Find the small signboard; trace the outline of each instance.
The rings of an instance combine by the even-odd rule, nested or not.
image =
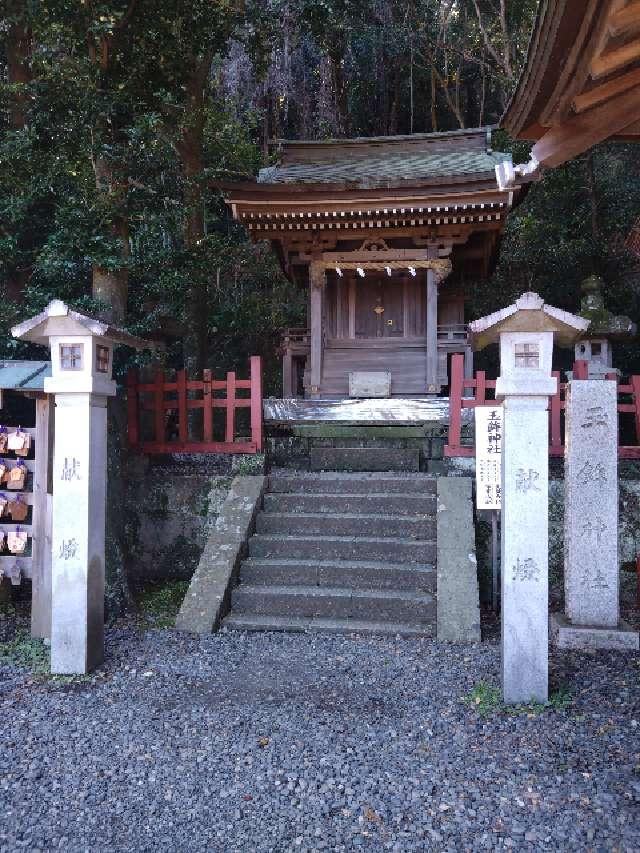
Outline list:
[[[503,411],[501,405],[475,406],[476,481],[476,505],[478,509],[490,509],[497,510],[501,509],[501,459],[503,428]]]

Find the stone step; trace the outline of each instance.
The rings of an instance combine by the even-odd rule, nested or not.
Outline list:
[[[257,614],[236,614],[232,612],[223,622],[223,628],[227,630],[252,631],[305,632],[320,632],[338,634],[395,635],[410,637],[435,637],[435,625],[428,624],[416,626],[410,624],[348,619],[309,617],[282,617]]]
[[[254,586],[296,586],[294,585],[380,590],[384,589],[421,591],[435,593],[436,587],[436,573],[433,565],[425,564],[397,564],[388,562],[332,560],[328,561],[293,559],[270,559],[248,558],[240,566],[240,581]]]
[[[395,493],[424,495],[436,493],[436,478],[424,474],[360,473],[304,473],[296,474],[291,472],[273,471],[269,477],[269,491],[273,493],[339,493],[358,494],[374,492],[379,493]]]
[[[354,590],[337,587],[297,586],[256,586],[244,583],[232,589],[232,610],[235,615],[246,613],[273,616],[313,617],[369,620],[373,617],[379,622],[407,623],[417,626],[429,624],[435,620],[435,597],[428,593],[408,591],[372,590]]]
[[[403,494],[397,493],[390,494],[380,493],[356,494],[310,493],[274,493],[264,495],[264,511],[271,513],[298,513],[360,514],[369,515],[373,514],[415,516],[434,516],[436,509],[436,495]]]
[[[394,563],[434,563],[436,558],[436,546],[433,540],[412,541],[400,538],[317,536],[292,536],[272,534],[256,534],[249,541],[249,553],[251,557],[266,558],[284,557],[289,559],[356,560],[390,561]]]
[[[256,528],[258,533],[281,533],[293,535],[334,536],[370,536],[415,539],[435,539],[436,522],[434,517],[398,516],[378,514],[322,513],[281,513],[263,512],[258,515]]]
[[[315,471],[416,471],[420,471],[420,452],[418,448],[409,448],[405,449],[382,447],[351,448],[311,447],[310,452],[310,470]]]

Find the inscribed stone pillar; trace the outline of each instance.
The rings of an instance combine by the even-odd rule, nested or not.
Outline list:
[[[617,626],[619,618],[618,559],[617,412],[617,383],[609,380],[570,381],[566,404],[565,477],[565,612],[573,625]]]
[[[55,423],[52,559],[52,603],[51,672],[68,674],[89,672],[103,661],[104,613],[104,565],[105,535],[107,400],[105,396],[86,393],[57,393],[56,398]]]
[[[548,398],[557,392],[557,379],[552,376],[552,357],[554,341],[568,348],[588,326],[588,321],[546,304],[538,294],[530,292],[522,295],[514,304],[469,324],[475,348],[480,349],[498,339],[500,344],[500,374],[495,387],[496,397],[503,397],[502,492],[502,667],[504,700],[508,703],[546,702],[548,696]]]
[[[565,502],[564,525],[565,558],[564,573],[565,595],[565,616],[553,615],[553,635],[559,645],[566,648],[638,648],[638,634],[620,622],[619,605],[618,514],[618,449],[617,383],[609,380],[572,380],[569,384],[566,401],[565,457]]]
[[[14,337],[50,347],[53,374],[44,381],[45,394],[55,395],[55,433],[53,477],[51,556],[51,672],[62,674],[86,674],[103,660],[104,626],[106,459],[107,431],[107,398],[116,394],[116,383],[111,378],[114,344],[124,344],[139,349],[150,347],[149,343],[71,309],[60,300],[52,300],[43,312],[11,329]]]
[[[546,701],[548,695],[548,398],[544,396],[505,396],[503,413],[501,559],[502,573],[502,673],[504,700],[508,703]]]

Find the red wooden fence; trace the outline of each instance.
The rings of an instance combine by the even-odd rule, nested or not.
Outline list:
[[[211,370],[204,370],[202,380],[188,379],[185,370],[177,371],[175,381],[167,381],[164,369],[156,369],[153,382],[141,382],[136,370],[129,371],[127,382],[128,408],[128,434],[130,446],[146,453],[259,453],[263,448],[262,375],[261,357],[250,357],[250,379],[237,379],[235,372],[228,372],[224,380],[213,380]],[[236,440],[236,410],[250,408],[250,441]],[[224,440],[214,440],[214,422],[213,411],[217,408],[226,409]],[[202,439],[190,436],[189,411],[202,410]],[[141,412],[152,412],[152,439],[142,438]],[[249,395],[237,396],[238,390],[249,391]],[[178,436],[174,440],[168,434],[170,428]],[[224,392],[224,396],[216,396],[216,392]]]
[[[487,380],[484,371],[477,371],[475,378],[465,379],[464,374],[464,355],[454,354],[451,361],[450,412],[448,444],[443,448],[446,457],[474,457],[475,447],[461,444],[462,410],[490,404],[495,397],[496,380]],[[618,384],[618,394],[631,397],[631,402],[618,402],[618,414],[633,414],[635,423],[636,445],[619,446],[619,458],[640,459],[640,376],[631,376],[628,384]],[[562,441],[562,424],[561,413],[565,408],[565,395],[567,383],[560,383],[560,373],[556,370],[552,375],[558,379],[558,391],[550,400],[549,410],[550,428],[550,438],[549,455],[554,456],[564,456],[564,447]],[[587,361],[575,361],[573,368],[573,379],[587,379]],[[464,397],[465,390],[475,390],[475,397]],[[492,399],[487,399],[487,390],[494,391]],[[611,373],[606,378],[617,379],[617,374]]]

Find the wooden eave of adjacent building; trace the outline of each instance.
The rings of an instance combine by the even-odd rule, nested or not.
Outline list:
[[[607,139],[622,141],[640,141],[640,0],[542,0],[532,34],[525,68],[501,124],[514,138],[533,141],[532,157],[542,166],[555,167],[584,152],[594,145]]]

